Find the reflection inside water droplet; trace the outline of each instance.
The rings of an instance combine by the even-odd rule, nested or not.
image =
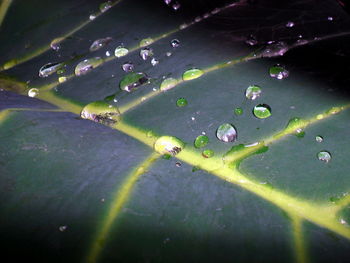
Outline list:
[[[181,42],[177,39],[173,39],[173,41],[172,39],[170,43],[173,48],[175,48],[179,47],[180,43]]]
[[[152,66],[155,66],[159,64],[159,60],[155,59],[157,58],[152,58],[151,63]]]
[[[272,78],[276,78],[280,80],[283,79],[287,78],[289,75],[289,71],[287,70],[282,66],[278,64],[276,65],[275,65],[269,69],[269,73]]]
[[[186,81],[198,78],[204,74],[205,73],[201,70],[197,68],[192,68],[194,69],[190,69],[184,72],[182,76],[183,80]]]
[[[80,62],[75,68],[75,74],[76,76],[80,76],[85,74],[92,70],[92,69],[97,67],[103,63],[103,62],[102,58],[98,57],[93,57],[95,58],[86,59]]]
[[[270,117],[271,115],[271,109],[269,105],[265,104],[259,104],[254,107],[253,112],[254,116],[260,119],[264,119]]]
[[[36,97],[39,93],[39,89],[35,88],[31,88],[28,92],[28,96],[31,97]]]
[[[321,161],[328,163],[331,159],[332,157],[330,153],[331,152],[325,151],[321,151],[317,154],[317,158]]]
[[[133,63],[129,62],[125,62],[122,66],[123,71],[127,72],[131,72],[134,70],[134,66]]]
[[[228,123],[223,123],[225,124],[220,125],[217,130],[216,135],[219,140],[225,142],[232,142],[236,140],[237,138],[237,132],[233,125],[232,125]]]
[[[63,67],[66,64],[58,62],[56,63],[48,63],[43,66],[39,69],[39,77],[47,77],[52,74],[54,73]]]
[[[107,38],[103,38],[95,40],[92,44],[89,49],[91,52],[95,51],[103,47],[104,47],[109,44],[112,40],[112,38],[110,37],[105,37]]]
[[[163,80],[160,86],[160,90],[162,91],[166,91],[176,86],[178,82],[179,81],[173,78],[167,78]]]
[[[150,48],[147,47],[140,50],[140,56],[143,60],[147,60],[149,57],[153,56],[153,50]]]
[[[120,117],[119,109],[118,111],[117,107],[111,105],[103,101],[97,101],[86,105],[83,109],[81,113],[81,118],[90,120],[106,125],[111,125],[116,124]]]
[[[129,50],[123,46],[119,46],[115,49],[114,53],[117,58],[125,56],[129,53]]]
[[[134,90],[141,85],[149,83],[149,79],[147,75],[146,74],[141,72],[135,73],[132,72],[124,76],[119,85],[120,89],[125,91],[130,92]]]
[[[155,151],[156,151],[161,154],[168,154],[175,155],[179,153],[185,146],[185,144],[179,139],[175,137],[171,136],[162,136],[155,142],[154,147]]]
[[[318,134],[315,138],[316,142],[320,143],[323,142],[323,137],[319,135]]]
[[[261,86],[255,85],[251,85],[246,89],[245,94],[246,98],[251,100],[255,100],[257,98],[261,95],[262,91],[260,87]]]

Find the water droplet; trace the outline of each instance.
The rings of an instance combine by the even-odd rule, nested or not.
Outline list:
[[[123,46],[119,46],[115,49],[114,53],[117,58],[125,56],[129,53],[129,50]]]
[[[317,120],[320,120],[324,118],[324,115],[322,114],[318,114],[316,117]]]
[[[151,130],[147,132],[146,136],[149,138],[157,137],[156,136],[156,134]]]
[[[166,52],[166,56],[169,57],[173,54],[170,52]]]
[[[134,66],[133,63],[129,62],[125,62],[122,66],[123,71],[127,72],[131,72],[134,70]]]
[[[109,44],[112,40],[112,38],[110,37],[105,37],[107,38],[103,38],[95,40],[90,47],[89,50],[92,52],[104,47]]]
[[[59,75],[64,73],[65,72],[65,68],[61,68],[59,69],[58,69],[56,73]]]
[[[82,110],[81,114],[81,118],[90,120],[106,125],[112,125],[118,122],[120,115],[119,110],[115,107],[103,101],[96,101],[86,105]]]
[[[264,57],[269,57],[282,56],[287,52],[289,48],[287,44],[285,42],[279,41],[279,42],[269,45],[263,50],[261,55]]]
[[[243,113],[243,109],[241,108],[235,108],[234,111],[235,114],[238,115],[242,115]]]
[[[90,21],[94,20],[97,16],[97,15],[98,14],[94,13],[90,15],[89,18]]]
[[[328,16],[327,19],[329,21],[333,21],[334,18],[332,16]]]
[[[225,142],[232,142],[236,140],[237,138],[237,132],[233,125],[232,125],[228,123],[223,123],[225,124],[220,125],[217,130],[216,135],[219,140]]]
[[[260,96],[262,92],[262,91],[260,87],[261,86],[255,85],[250,85],[246,90],[245,95],[247,99],[254,100]]]
[[[123,77],[123,78],[120,82],[119,86],[121,90],[126,90],[124,91],[130,92],[137,88],[138,87],[144,84],[149,83],[149,79],[146,74],[145,74],[141,72],[135,73],[131,72],[133,73],[129,73]]]
[[[255,36],[253,35],[248,35],[250,36],[246,39],[245,43],[251,46],[257,45],[258,43],[258,42]]]
[[[330,153],[327,151],[321,151],[317,154],[317,158],[321,161],[328,163],[331,159],[332,158]]]
[[[43,66],[39,69],[39,77],[47,77],[62,68],[65,64],[63,63],[57,62],[59,63],[48,63]]]
[[[143,60],[147,60],[149,57],[153,56],[153,50],[150,48],[147,47],[140,50],[140,55]]]
[[[39,93],[39,89],[35,88],[31,88],[28,92],[28,96],[31,97],[36,97]]]
[[[184,98],[180,98],[176,101],[176,105],[179,107],[183,107],[187,105],[188,103],[186,99]]]
[[[207,145],[209,141],[209,138],[207,136],[203,135],[199,135],[195,140],[194,142],[194,146],[197,148],[201,148]]]
[[[178,80],[173,78],[167,78],[163,80],[160,86],[160,90],[162,91],[166,91],[176,86],[178,82]]]
[[[107,57],[111,56],[111,55],[110,51],[106,51],[105,54]]]
[[[325,112],[328,114],[332,114],[333,115],[338,113],[343,109],[340,107],[333,107]]]
[[[186,81],[198,78],[204,74],[204,72],[202,70],[195,68],[188,70],[183,73],[182,77],[184,81]]]
[[[294,27],[295,23],[294,25],[294,22],[290,21],[288,21],[286,25],[286,27],[290,28]]]
[[[99,57],[93,57],[95,58],[86,59],[80,62],[75,68],[75,75],[78,76],[84,75],[93,69],[97,67],[103,63],[103,60]]]
[[[275,65],[269,69],[269,73],[272,78],[276,78],[280,80],[287,78],[289,75],[289,71],[287,70],[282,66],[278,64],[276,65]]]
[[[214,156],[214,151],[210,149],[207,149],[202,152],[202,156],[206,158],[210,158]]]
[[[170,43],[173,48],[175,48],[179,47],[180,43],[181,42],[177,39],[173,39],[173,41],[172,39]]]
[[[171,136],[162,136],[155,142],[154,147],[155,151],[156,151],[161,154],[170,154],[174,156],[175,155],[179,153],[185,146],[185,144],[179,139],[175,137]]]
[[[67,79],[67,77],[59,77],[58,79],[59,83],[62,83],[66,81]]]
[[[290,119],[286,127],[285,132],[289,133],[293,133],[298,137],[303,137],[305,134],[302,129],[303,128],[308,124],[308,121],[302,119],[297,117],[295,117]]]
[[[179,162],[177,162],[175,163],[176,167],[181,167],[181,163]]]
[[[261,119],[267,118],[271,116],[271,110],[270,106],[269,106],[265,104],[259,104],[254,107],[253,112],[254,116]]]
[[[168,5],[170,4],[172,0],[164,0],[165,4]]]
[[[61,47],[60,42],[64,40],[64,38],[60,37],[62,38],[56,38],[51,41],[50,45],[51,49],[55,50],[53,51],[58,51]]]
[[[145,47],[151,45],[154,41],[153,39],[149,37],[149,38],[142,39],[139,44],[140,47]]]
[[[188,27],[188,26],[185,22],[183,25],[182,23],[179,27],[180,30],[182,30]]]
[[[319,135],[318,134],[315,138],[316,142],[320,143],[323,142],[323,137]]]
[[[220,12],[220,9],[218,8],[216,8],[212,10],[211,13],[212,14],[216,14]]]
[[[151,63],[152,66],[155,66],[159,64],[159,60],[155,59],[157,58],[152,58]]]
[[[112,1],[106,1],[108,2],[101,3],[99,7],[99,8],[102,13],[106,11],[112,7]]]
[[[181,6],[181,4],[180,3],[176,1],[172,6],[173,10],[177,11]]]
[[[59,231],[64,232],[67,228],[67,226],[60,226],[59,229]]]

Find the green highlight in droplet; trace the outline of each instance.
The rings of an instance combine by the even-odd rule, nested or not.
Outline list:
[[[119,86],[121,90],[123,90],[129,92],[133,91],[133,90],[142,85],[146,83],[148,83],[149,79],[145,74],[141,72],[135,73],[136,72],[131,72],[124,76],[120,82]]]
[[[166,91],[176,86],[178,82],[178,80],[173,78],[168,78],[164,79],[160,85],[160,90],[162,91]]]
[[[235,108],[234,111],[235,115],[237,115],[238,116],[243,114],[243,109],[241,108]]]
[[[122,46],[118,46],[115,50],[114,53],[117,58],[125,56],[129,53],[129,50],[126,48]]]
[[[186,99],[184,98],[180,98],[176,101],[176,105],[179,107],[183,107],[187,105],[188,103]]]
[[[94,57],[92,58],[86,59],[77,64],[77,65],[75,68],[75,75],[78,76],[84,75],[93,69],[97,67],[103,63],[103,59],[99,57]]]
[[[120,113],[118,109],[114,106],[110,105],[107,103],[103,101],[96,101],[89,104],[88,104],[82,109],[81,114],[81,118],[91,120],[95,122],[101,123],[105,125],[112,125],[118,122],[120,118]]]
[[[152,38],[148,37],[149,38],[142,39],[139,44],[140,47],[145,47],[151,45],[154,41]]]
[[[207,145],[209,141],[209,138],[208,137],[204,135],[201,135],[197,137],[194,142],[194,146],[197,148],[201,148]]]
[[[201,77],[204,73],[202,70],[195,68],[188,70],[183,73],[182,77],[184,81],[186,81],[194,79]]]
[[[206,158],[210,158],[214,156],[214,151],[210,149],[207,149],[202,152],[202,156]]]
[[[270,117],[271,115],[271,110],[270,106],[269,106],[265,104],[259,104],[254,107],[253,112],[254,116],[260,119],[264,119]]]
[[[298,117],[292,117],[288,122],[286,128],[286,132],[290,133],[291,132],[296,133],[301,130],[298,129],[301,129],[307,126],[308,125],[308,121]]]
[[[185,146],[185,143],[183,142],[179,139],[175,137],[171,136],[163,136],[159,138],[158,138],[154,145],[154,150],[161,154],[168,154],[175,155],[179,153]]]

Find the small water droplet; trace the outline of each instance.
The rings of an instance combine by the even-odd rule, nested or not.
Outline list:
[[[340,107],[333,107],[325,112],[328,114],[332,114],[333,115],[338,113],[343,109]]]
[[[94,20],[97,16],[97,15],[98,14],[94,13],[90,15],[89,18],[90,21]]]
[[[111,55],[110,51],[106,51],[105,54],[107,57],[111,56]]]
[[[320,143],[323,142],[323,137],[319,135],[318,134],[315,138],[316,142]]]
[[[61,47],[60,43],[65,39],[61,37],[62,38],[56,38],[51,41],[50,45],[51,49],[55,50],[53,51],[58,51]]]
[[[169,154],[173,155],[173,156],[177,154],[182,150],[184,149],[185,145],[181,140],[175,137],[171,136],[163,136],[159,138],[158,138],[154,145],[154,150],[161,154]]]
[[[197,148],[201,148],[207,145],[209,141],[209,138],[207,136],[203,135],[199,135],[195,140],[194,142],[194,146]]]
[[[114,53],[117,58],[125,56],[129,53],[129,50],[123,46],[119,46],[115,49]]]
[[[245,43],[251,46],[257,45],[258,43],[258,42],[255,36],[253,35],[249,35],[246,40]]]
[[[194,69],[190,69],[184,72],[182,76],[183,80],[186,81],[198,78],[204,74],[205,73],[201,70],[197,68],[192,68]]]
[[[122,66],[123,71],[127,72],[131,72],[134,70],[134,66],[133,63],[129,62],[125,62]]]
[[[237,115],[238,116],[243,114],[243,109],[241,108],[235,108],[234,111],[235,115]]]
[[[216,133],[217,138],[221,141],[226,142],[234,142],[237,138],[237,132],[233,125],[232,125],[228,123],[223,123],[225,124],[220,125],[217,130]]]
[[[84,75],[93,69],[97,67],[103,63],[103,60],[99,57],[93,57],[95,58],[86,59],[80,62],[75,68],[75,75],[78,76]]]
[[[199,22],[203,19],[199,16],[198,16],[194,18],[196,19],[194,21],[198,23]]]
[[[86,105],[82,110],[81,113],[81,118],[90,120],[106,125],[112,125],[118,122],[120,115],[118,108],[114,106],[110,107],[111,105],[103,101],[96,101]]]
[[[185,22],[183,25],[182,23],[179,27],[180,30],[182,30],[188,27],[188,26]]]
[[[180,41],[177,39],[173,39],[173,41],[172,39],[170,43],[173,48],[176,48],[180,46]]]
[[[286,27],[290,28],[294,27],[295,23],[294,25],[294,22],[290,21],[288,21],[286,25]]]
[[[170,52],[166,52],[166,56],[169,57],[173,54]]]
[[[210,158],[214,156],[214,151],[210,149],[207,149],[202,152],[202,156],[206,158]]]
[[[324,118],[324,115],[322,114],[318,114],[316,117],[317,120],[320,120]]]
[[[28,96],[31,97],[36,97],[39,93],[39,89],[35,88],[31,88],[28,92]]]
[[[178,80],[173,78],[167,78],[163,80],[160,86],[160,90],[162,91],[166,91],[176,86],[178,82]]]
[[[104,202],[105,202],[105,199],[103,198],[99,201]]]
[[[275,65],[269,69],[269,73],[272,78],[276,78],[280,80],[287,78],[289,75],[289,71],[284,68],[284,67],[279,64],[277,64]]]
[[[67,226],[60,226],[59,229],[59,231],[64,232],[67,228]]]
[[[259,104],[254,107],[253,112],[254,116],[260,119],[264,119],[270,117],[271,115],[271,109],[269,105],[265,104]]]
[[[43,66],[39,69],[39,77],[47,77],[62,68],[65,64],[63,63],[57,62],[59,63],[48,63]]]
[[[260,96],[262,92],[262,91],[260,87],[261,86],[255,85],[250,85],[246,90],[245,95],[247,99],[254,100]]]
[[[62,83],[66,81],[67,79],[67,77],[59,77],[58,79],[59,83]]]
[[[110,37],[105,37],[107,38],[103,38],[95,40],[91,45],[89,49],[92,52],[100,49],[101,48],[102,48],[109,44],[112,40],[112,38]]]
[[[178,11],[176,10],[180,9],[181,5],[180,3],[176,1],[172,6],[173,10]]]
[[[218,8],[216,8],[212,10],[211,13],[212,14],[216,14],[220,12],[220,9]]]
[[[330,153],[327,151],[321,151],[317,154],[317,158],[321,161],[328,163],[331,159],[332,158]]]
[[[99,8],[102,13],[105,12],[111,8],[113,4],[112,5],[112,1],[106,1],[108,2],[101,3],[99,7]]]
[[[149,38],[142,39],[139,44],[140,47],[145,47],[151,45],[154,41],[152,38],[148,37]]]
[[[152,138],[156,136],[156,134],[151,130],[149,131],[148,131],[146,135],[148,138]]]
[[[147,75],[141,72],[135,73],[131,72],[124,76],[119,85],[120,89],[125,91],[130,92],[134,90],[141,85],[149,83],[149,79]]]
[[[153,50],[150,48],[147,47],[140,50],[140,56],[143,60],[147,60],[149,57],[153,56]]]
[[[195,117],[191,117],[191,120],[194,121],[195,121]]]
[[[176,162],[175,166],[176,164],[176,167],[181,167],[181,163],[180,162]]]
[[[327,19],[329,21],[333,21],[335,19],[331,16],[328,16]]]
[[[159,64],[159,60],[155,58],[152,58],[151,63],[152,66],[155,66]]]
[[[186,99],[184,98],[180,98],[176,101],[176,105],[179,107],[183,107],[187,105],[188,103]]]
[[[171,0],[164,0],[165,4],[168,5],[173,1]]]

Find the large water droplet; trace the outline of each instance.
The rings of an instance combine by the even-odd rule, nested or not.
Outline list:
[[[202,156],[206,158],[210,158],[214,156],[214,151],[210,149],[207,149],[202,152]]]
[[[250,85],[246,90],[245,95],[247,99],[254,100],[260,96],[262,92],[262,91],[260,87],[261,86],[255,85]]]
[[[139,44],[140,47],[145,47],[151,45],[154,41],[153,39],[149,37],[149,38],[142,39]]]
[[[57,62],[59,63],[48,63],[43,66],[39,69],[39,77],[47,77],[62,68],[65,64],[63,63]]]
[[[150,48],[147,47],[140,50],[140,55],[143,60],[147,60],[149,57],[153,56],[153,50]]]
[[[184,149],[185,145],[181,140],[175,137],[171,136],[163,136],[159,138],[158,138],[154,145],[154,150],[161,154],[169,154],[173,155],[173,156],[177,154],[182,150]]]
[[[283,79],[287,78],[289,75],[289,71],[287,70],[282,66],[278,64],[276,65],[275,65],[269,69],[269,73],[272,78],[276,78],[280,80]]]
[[[115,57],[119,58],[120,57],[126,56],[129,52],[129,50],[123,46],[118,46],[115,50]]]
[[[188,103],[186,99],[184,98],[180,98],[176,101],[176,105],[179,107],[183,107],[187,105]]]
[[[331,159],[332,158],[331,154],[327,151],[321,151],[317,154],[317,158],[321,161],[328,163]]]
[[[134,66],[133,63],[129,62],[125,62],[122,66],[123,71],[127,72],[131,72],[134,70]]]
[[[175,48],[179,47],[180,43],[181,42],[177,39],[173,39],[173,41],[172,39],[170,43],[173,48]]]
[[[112,1],[106,1],[108,2],[101,3],[99,7],[99,8],[101,12],[105,12],[106,11],[112,7]]]
[[[112,38],[110,37],[105,37],[107,38],[103,38],[95,40],[92,44],[89,49],[91,51],[95,51],[109,44],[112,40]]]
[[[75,68],[75,75],[78,76],[84,75],[93,69],[97,67],[103,63],[103,59],[102,59],[99,57],[93,57],[95,58],[86,59],[80,62]]]
[[[149,79],[146,74],[142,73],[143,72],[133,73],[133,72],[124,76],[122,80],[120,82],[120,86],[119,84],[120,89],[125,91],[130,92],[137,88],[138,87],[144,84],[149,83]]]
[[[220,125],[217,130],[216,135],[219,140],[225,142],[232,142],[236,140],[237,138],[237,132],[233,125],[232,125],[228,123],[223,123],[225,124]]]
[[[160,86],[160,90],[162,91],[166,91],[176,86],[178,82],[178,80],[173,78],[167,78],[163,80]]]
[[[316,142],[320,143],[323,142],[323,137],[319,135],[318,134],[315,138]]]
[[[106,125],[112,125],[116,123],[119,119],[120,115],[119,110],[115,107],[103,101],[97,101],[86,105],[83,109],[81,113],[81,118],[90,120]]]
[[[199,148],[203,147],[207,145],[209,141],[209,138],[208,137],[204,135],[201,135],[197,137],[194,142],[194,146],[197,148]]]
[[[271,116],[271,109],[269,105],[263,104],[259,104],[254,107],[253,112],[254,116],[261,119],[267,118]]]
[[[31,97],[36,97],[39,93],[39,89],[35,88],[31,88],[28,92],[28,96]]]
[[[195,68],[188,70],[184,72],[182,77],[184,81],[186,81],[198,78],[204,74],[204,72],[202,70]]]

